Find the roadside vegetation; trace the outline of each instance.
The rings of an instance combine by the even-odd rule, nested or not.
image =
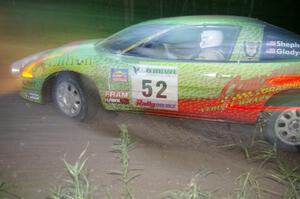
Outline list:
[[[129,151],[133,149],[134,149],[134,142],[132,142],[129,136],[127,128],[124,124],[119,126],[120,130],[120,137],[117,141],[112,147],[112,152],[117,154],[117,156],[119,160],[120,166],[120,170],[112,170],[108,172],[109,174],[117,176],[122,188],[121,193],[122,198],[127,199],[135,199],[134,193],[133,192],[129,185],[130,182],[141,174],[137,173],[136,172],[140,169],[133,169],[129,167],[130,158],[129,157]],[[106,195],[108,199],[113,199],[112,195],[109,190],[106,190]]]
[[[239,149],[244,153],[247,161],[251,161],[258,162],[261,168],[263,167],[267,172],[264,176],[258,176],[254,170],[247,171],[243,173],[236,179],[238,186],[231,196],[223,197],[225,199],[261,199],[265,198],[267,193],[268,198],[300,199],[300,165],[292,166],[286,162],[281,153],[277,150],[276,146],[272,146],[264,141],[256,141],[254,138],[252,143],[248,145],[244,143],[228,145],[222,147],[233,149]],[[129,152],[134,149],[135,143],[131,140],[126,125],[119,125],[120,137],[112,147],[112,151],[119,160],[119,169],[108,171],[108,174],[116,176],[120,184],[120,196],[116,197],[108,188],[104,191],[106,199],[120,198],[125,199],[135,199],[133,179],[140,177],[140,169],[131,169]],[[65,185],[54,187],[50,193],[49,199],[92,199],[93,195],[90,190],[87,168],[86,165],[89,157],[86,156],[87,146],[80,155],[74,164],[69,163],[65,158],[63,161],[69,178],[65,180]],[[188,186],[180,190],[168,190],[154,198],[171,199],[217,199],[214,195],[218,190],[204,190],[201,185],[209,175],[216,175],[211,171],[200,171],[192,178]],[[280,184],[285,187],[284,193],[278,193],[275,191],[264,188],[260,183],[260,179],[268,179]],[[0,191],[2,190],[0,185]]]
[[[257,198],[262,198],[259,193],[261,192],[268,193],[278,198],[287,199],[300,199],[300,165],[291,163],[285,158],[286,152],[284,152],[277,150],[276,144],[272,146],[268,142],[261,140],[256,140],[255,138],[256,132],[254,132],[253,137],[251,144],[242,143],[229,145],[223,147],[227,148],[228,147],[232,149],[240,149],[244,154],[247,161],[258,162],[261,168],[263,168],[268,172],[263,176],[258,177],[263,178],[269,179],[275,182],[280,184],[285,187],[284,193],[278,193],[275,191],[265,189],[260,186],[252,179],[252,183],[249,182],[248,184],[254,184],[255,189],[257,194]],[[247,198],[241,194],[243,197],[240,198]]]
[[[14,193],[8,190],[8,189],[5,182],[0,181],[0,198],[7,199],[21,199],[21,197]]]
[[[203,189],[199,183],[199,180],[205,180],[206,177],[215,173],[211,172],[212,171],[202,171],[193,176],[188,187],[182,190],[169,190],[162,194],[162,198],[171,199],[211,199],[212,197],[212,193],[215,191],[207,191]]]
[[[65,180],[65,184],[58,186],[54,187],[50,190],[50,194],[49,199],[91,199],[90,184],[88,178],[88,173],[86,165],[86,163],[89,157],[86,157],[86,152],[88,147],[86,147],[79,156],[77,160],[73,165],[70,163],[65,159],[63,159],[64,165],[67,172],[69,178]]]
[[[255,170],[246,171],[239,176],[236,181],[238,185],[231,195],[222,198],[227,199],[258,199],[271,198],[294,199],[300,199],[300,165],[289,162],[284,157],[285,153],[277,150],[276,146],[270,146],[267,142],[253,139],[253,142],[249,144],[243,143],[221,146],[227,148],[241,150],[245,155],[246,161],[257,162],[260,168],[263,168],[266,172],[262,175],[257,174]],[[119,196],[116,196],[116,193],[112,194],[110,188],[104,189],[106,199],[122,198],[123,199],[136,199],[134,192],[134,179],[140,176],[141,169],[133,169],[130,163],[130,151],[134,149],[135,144],[130,137],[126,125],[119,125],[120,136],[112,147],[111,152],[115,154],[119,162],[118,169],[108,171],[108,174],[115,176],[120,184]],[[87,154],[88,144],[77,159],[73,165],[64,158],[63,161],[67,175],[62,185],[56,186],[50,189],[50,193],[48,199],[91,199],[95,198],[90,188],[90,182],[88,176],[87,162],[89,158]],[[212,171],[202,170],[193,177],[187,187],[181,189],[167,190],[154,198],[171,199],[217,199],[214,193],[218,192],[218,188],[211,190],[206,190],[202,186],[209,175],[218,175]],[[8,199],[19,199],[23,198],[8,190],[6,183],[0,181],[0,197]],[[285,188],[283,193],[265,188],[261,182],[261,179],[267,179],[279,184]]]

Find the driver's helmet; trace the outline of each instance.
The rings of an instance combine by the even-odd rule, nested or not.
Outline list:
[[[206,30],[202,32],[201,35],[200,47],[203,48],[216,47],[220,45],[223,41],[223,33],[221,31],[217,30]]]

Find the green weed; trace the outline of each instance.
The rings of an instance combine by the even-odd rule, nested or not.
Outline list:
[[[269,174],[269,177],[279,183],[285,185],[286,189],[286,190],[283,194],[283,199],[299,199],[300,197],[300,166],[299,166],[292,168],[291,168],[284,163],[283,163],[280,161],[278,161],[278,165],[274,170],[273,172]]]
[[[271,145],[267,142],[263,140],[256,140],[258,141],[254,141],[251,145],[241,142],[234,144],[225,145],[220,147],[221,148],[233,149],[236,148],[241,150],[244,154],[246,159],[251,161],[261,161],[260,167],[264,166],[266,163],[273,162],[277,162],[275,161],[279,158],[278,156],[278,152],[276,144],[272,145]]]
[[[163,198],[170,199],[212,199],[212,193],[215,191],[210,192],[203,190],[197,181],[200,179],[206,178],[208,175],[213,174],[213,172],[207,171],[205,172],[201,172],[195,175],[191,180],[189,186],[184,190],[171,190],[166,192],[162,194],[163,196]]]
[[[123,198],[128,199],[133,199],[135,198],[133,193],[130,187],[129,188],[129,183],[134,179],[140,175],[140,174],[131,175],[131,171],[135,171],[137,169],[130,169],[129,166],[129,162],[130,160],[129,155],[129,151],[133,149],[135,144],[135,143],[131,141],[128,132],[126,125],[119,125],[120,131],[120,139],[118,139],[118,143],[114,144],[112,147],[112,152],[117,153],[120,164],[121,169],[119,170],[115,170],[109,171],[109,174],[119,176],[118,179],[122,184],[122,194]],[[110,193],[108,191],[107,194],[107,198],[112,198]]]
[[[62,186],[55,187],[51,190],[51,194],[48,199],[89,199],[91,198],[89,181],[87,177],[87,173],[86,164],[88,157],[85,157],[86,152],[87,150],[87,146],[80,155],[77,160],[73,165],[64,159],[63,160],[65,168],[68,174],[69,179],[65,180],[66,184]]]
[[[245,145],[242,143],[224,146],[232,148],[237,147],[243,151],[247,160],[257,161],[261,162],[260,166],[267,166],[266,169],[270,169],[267,163],[271,163],[273,172],[265,176],[287,187],[286,190],[282,196],[283,199],[300,199],[300,166],[291,169],[284,163],[277,150],[276,145],[272,146],[264,141],[256,141],[249,145]],[[86,147],[73,165],[64,159],[63,160],[69,178],[64,186],[58,186],[52,189],[50,199],[91,199],[90,187],[87,175],[86,163],[89,157],[85,157],[87,149]],[[120,137],[117,143],[112,146],[112,152],[116,153],[120,164],[120,169],[109,171],[109,174],[118,176],[118,179],[121,183],[121,197],[125,199],[136,199],[130,186],[130,182],[141,174],[133,173],[138,169],[131,169],[129,153],[134,148],[135,144],[130,138],[127,127],[124,125],[120,125]],[[199,179],[204,179],[214,172],[204,171],[197,174],[192,178],[188,187],[182,190],[171,190],[162,194],[162,197],[168,199],[212,199],[215,191],[208,191],[203,189],[199,183]],[[253,198],[262,199],[261,192],[270,193],[277,196],[281,196],[281,194],[260,187],[257,176],[254,176],[252,171],[241,174],[237,179],[239,186],[236,192],[231,199],[244,199]],[[112,194],[108,188],[105,192],[107,199],[113,199]],[[0,192],[3,191],[4,183],[0,183]],[[21,198],[12,194],[9,196],[13,196],[18,199]]]
[[[239,188],[236,195],[236,199],[247,199],[251,197],[252,195],[256,195],[256,198],[261,198],[259,188],[259,184],[255,176],[253,176],[251,172],[248,172],[244,173],[237,178],[239,182]]]
[[[269,143],[265,141],[259,140],[258,142],[257,140],[251,152],[251,158],[249,159],[256,161],[260,161],[260,167],[261,167],[268,163],[273,163],[280,159],[277,148],[276,144],[273,145],[273,146],[269,144]]]
[[[8,198],[12,198],[21,199],[21,197],[14,193],[7,190],[6,185],[5,183],[0,181],[0,197],[1,195],[4,196]]]

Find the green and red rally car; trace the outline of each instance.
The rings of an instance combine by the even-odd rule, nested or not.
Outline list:
[[[41,103],[51,96],[61,111],[70,117],[82,120],[93,110],[92,105],[94,101],[102,104],[103,108],[110,110],[116,110],[137,111],[149,114],[248,123],[256,123],[261,112],[268,112],[268,117],[263,129],[269,141],[289,150],[297,150],[300,146],[300,37],[288,31],[258,20],[244,17],[224,16],[189,16],[152,20],[132,26],[104,40],[92,40],[76,42],[54,49],[49,50],[27,57],[12,64],[11,69],[13,74],[20,74],[22,81],[21,96],[31,101]]]

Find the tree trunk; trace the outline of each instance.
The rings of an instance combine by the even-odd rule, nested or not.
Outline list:
[[[134,6],[134,0],[130,0],[130,22],[132,23],[134,20],[134,15],[135,11]]]
[[[127,25],[129,24],[129,0],[123,0],[124,6],[124,24]]]
[[[159,7],[160,13],[160,17],[163,17],[163,11],[164,7],[163,4],[163,0],[160,0],[159,5],[160,3]]]
[[[250,7],[249,11],[248,16],[251,17],[254,9],[255,0],[251,0],[250,5]]]

